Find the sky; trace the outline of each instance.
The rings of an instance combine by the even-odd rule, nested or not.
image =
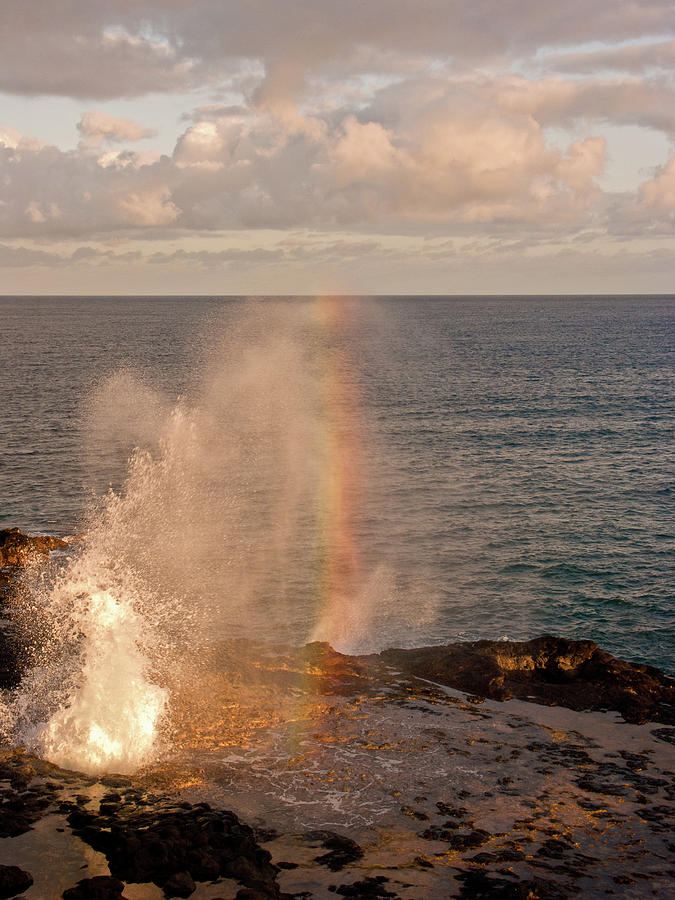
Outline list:
[[[0,294],[390,294],[655,293],[675,291],[675,3],[654,0],[339,0],[1,0],[0,13]]]

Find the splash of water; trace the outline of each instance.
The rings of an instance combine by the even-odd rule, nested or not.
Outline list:
[[[357,536],[360,512],[366,503],[369,468],[377,457],[376,443],[362,413],[356,374],[340,337],[345,313],[317,305],[263,305],[215,326],[192,386],[174,403],[132,372],[119,373],[101,384],[90,401],[88,454],[96,460],[95,473],[114,472],[116,456],[131,452],[125,479],[92,508],[82,549],[49,585],[32,584],[31,601],[22,610],[24,633],[34,645],[32,665],[4,714],[6,733],[57,764],[92,772],[133,770],[151,761],[170,732],[171,692],[182,677],[193,677],[200,646],[210,641],[241,636],[296,643],[320,638],[343,650],[364,649],[394,591],[391,573],[364,560]]]
[[[167,702],[167,691],[149,681],[146,673],[147,663],[140,649],[138,639],[141,624],[133,610],[119,601],[108,590],[91,593],[86,615],[89,622],[85,625],[87,640],[81,672],[81,681],[69,696],[66,706],[57,710],[36,736],[38,745],[46,757],[63,767],[89,771],[104,771],[112,766],[119,772],[132,771],[153,757],[158,728]]]
[[[104,532],[94,530],[86,548],[49,586],[40,583],[35,572],[30,594],[16,614],[17,623],[32,642],[33,662],[15,696],[3,707],[4,730],[28,749],[63,767],[94,773],[107,771],[130,772],[150,761],[156,752],[168,698],[167,690],[157,683],[151,661],[160,637],[153,622],[143,613],[137,580],[132,574],[113,570],[101,540]]]

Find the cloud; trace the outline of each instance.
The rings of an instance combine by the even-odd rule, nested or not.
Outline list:
[[[639,43],[593,51],[566,53],[547,58],[548,66],[560,72],[590,74],[602,71],[617,71],[639,73],[655,69],[672,71],[675,61],[675,39],[657,42]]]
[[[594,188],[593,179],[602,173],[605,161],[606,143],[604,137],[592,137],[582,141],[573,142],[568,149],[566,155],[558,162],[557,173],[564,182],[581,195]]]
[[[639,192],[639,200],[638,207],[641,212],[667,218],[675,226],[675,156],[671,156],[665,165],[657,171],[654,178],[647,181],[641,185]]]
[[[236,264],[239,268],[248,266],[257,267],[275,262],[284,262],[288,257],[281,248],[270,249],[262,248],[246,249],[230,248],[218,251],[200,250],[199,251],[180,249],[170,252],[157,252],[146,258],[149,263],[157,265],[176,265],[203,268],[221,267]]]
[[[195,123],[180,137],[172,162],[183,173],[173,192],[174,201],[182,210],[181,225],[193,228],[244,227],[340,226],[352,223],[432,220],[439,222],[552,219],[572,214],[603,167],[604,141],[600,138],[575,143],[565,155],[547,143],[542,128],[530,114],[503,112],[492,97],[468,104],[457,90],[440,91],[431,83],[425,97],[422,90],[392,100],[390,91],[381,109],[377,104],[357,114],[343,110],[342,118],[305,117],[302,127],[271,115],[235,116]]]
[[[318,265],[381,255],[386,252],[379,241],[372,240],[326,239],[311,234],[302,233],[277,240],[272,246],[242,247],[232,246],[217,250],[180,248],[166,251],[143,252],[136,250],[118,252],[89,245],[82,245],[69,252],[44,251],[31,247],[0,244],[0,268],[66,268],[75,266],[81,269],[133,265],[202,270],[235,268],[239,270],[312,262]]]
[[[63,257],[56,253],[19,246],[12,246],[4,244],[0,244],[0,268],[19,268],[39,266],[57,266],[63,264]]]
[[[3,32],[5,40],[0,61],[0,91],[28,96],[49,95],[99,100],[187,89],[204,80],[206,74],[198,64],[186,57],[165,38],[157,39],[117,28],[108,28],[107,23],[129,18],[121,10],[118,17],[113,4],[96,4],[76,0],[58,9],[46,0],[36,0],[27,16],[25,6],[9,0],[3,7]]]
[[[74,266],[96,266],[116,264],[127,264],[141,261],[144,255],[139,251],[129,251],[118,253],[108,250],[103,250],[86,246],[82,246],[69,253],[40,250],[30,247],[0,244],[0,268],[68,268]]]
[[[155,151],[145,151],[141,152],[126,150],[110,150],[104,152],[97,156],[97,162],[100,167],[114,169],[121,169],[129,167],[136,169],[159,162],[162,155]]]
[[[0,233],[10,236],[86,235],[135,229],[217,230],[226,228],[339,227],[369,222],[391,227],[400,223],[539,222],[546,226],[581,216],[595,194],[595,179],[603,170],[605,145],[601,136],[573,142],[564,153],[547,142],[542,121],[552,121],[556,104],[569,117],[578,98],[566,91],[561,103],[558,85],[535,86],[510,80],[445,81],[420,79],[380,91],[370,106],[356,111],[345,109],[322,116],[278,115],[262,110],[232,110],[192,123],[179,138],[171,157],[125,150],[93,154],[89,146],[68,152],[27,142],[17,135],[0,152]],[[137,123],[97,116],[87,120],[85,131],[95,139],[106,134],[117,139],[145,133]]]
[[[82,102],[78,146],[68,151],[14,129],[13,120],[0,129],[0,265],[15,259],[17,270],[74,268],[93,283],[101,266],[121,272],[127,263],[150,280],[158,271],[219,274],[254,273],[308,270],[307,260],[337,274],[342,264],[374,276],[391,262],[401,276],[405,254],[387,240],[430,237],[425,249],[414,250],[416,261],[439,270],[465,254],[474,260],[514,259],[555,240],[595,247],[598,234],[608,241],[670,235],[674,226],[675,163],[658,158],[665,137],[675,141],[675,84],[673,80],[675,8],[670,0],[569,0],[556,6],[536,0],[366,0],[142,0],[74,0],[58,5],[49,0],[2,0],[3,53],[0,57],[0,90],[22,96],[64,96]],[[115,116],[114,98],[157,98],[165,123],[156,146],[142,111],[132,119]],[[259,229],[249,247],[204,247],[189,243]],[[652,172],[637,191],[603,192],[602,185],[634,182]],[[118,251],[120,242],[143,240],[143,251],[125,259]],[[165,142],[171,108],[178,126],[172,150]],[[628,132],[637,149],[634,159],[615,143]],[[273,230],[293,232],[272,247],[264,236]],[[638,145],[639,129],[651,129],[644,151]],[[42,102],[29,104],[40,123]],[[50,242],[70,248],[53,256]]]
[[[610,241],[600,228],[576,230],[566,235],[533,227],[529,229],[480,234],[474,231],[454,237],[384,236],[374,239],[363,233],[339,232],[337,236],[304,230],[281,236],[222,234],[205,249],[200,236],[187,241],[182,248],[157,252],[151,244],[141,251],[124,249],[131,245],[115,242],[115,252],[102,244],[86,244],[73,251],[70,241],[63,244],[59,253],[49,254],[36,247],[10,247],[0,244],[0,256],[6,293],[66,293],[101,292],[102,279],[108,293],[234,294],[311,293],[437,293],[648,292],[667,292],[672,285],[672,231],[650,242],[619,238]]]
[[[156,135],[156,131],[144,127],[132,120],[124,118],[117,118],[97,110],[84,113],[76,128],[84,138],[82,145],[88,147],[98,147],[104,142],[114,142],[119,143],[131,141],[136,141]]]
[[[6,125],[0,128],[0,151],[4,149],[32,152],[38,151],[49,145],[45,142],[32,137],[22,135],[15,129]]]
[[[243,105],[225,104],[215,104],[211,105],[198,107],[182,115],[182,121],[199,122],[203,122],[225,118],[247,117],[250,113],[249,107]]]
[[[555,9],[532,0],[483,5],[482,0],[423,0],[421,6],[398,0],[346,0],[338,6],[325,0],[244,0],[238,4],[201,0],[147,0],[142,4],[121,0],[100,4],[72,0],[56,15],[52,3],[36,0],[33,15],[15,0],[8,0],[11,60],[0,59],[0,86],[31,93],[21,56],[44,39],[44,57],[32,77],[52,78],[50,91],[95,96],[214,85],[214,102],[185,114],[172,154],[119,147],[154,135],[142,123],[93,109],[81,115],[79,148],[66,152],[7,128],[0,132],[0,235],[10,238],[121,235],[172,235],[235,229],[364,227],[386,231],[448,228],[581,228],[607,220],[609,201],[597,185],[611,151],[602,135],[604,125],[637,125],[675,136],[675,87],[666,77],[566,78],[559,74],[527,78],[515,72],[516,56],[545,46],[554,66],[571,57],[549,52],[600,35],[609,43],[659,34],[675,23],[671,3],[646,0],[638,7],[618,0],[570,1]],[[659,209],[646,186],[639,199],[643,209]],[[550,137],[553,128],[570,132],[563,148]],[[616,199],[619,221],[636,198]],[[240,102],[231,102],[236,83]]]
[[[133,157],[129,165],[100,165],[97,157],[88,150],[63,151],[51,145],[36,145],[24,138],[17,140],[14,147],[0,146],[0,234],[12,237],[46,237],[83,236],[131,228],[146,228],[158,225],[165,226],[176,218],[178,213],[171,203],[169,181],[171,172],[161,159],[150,165],[133,164]]]
[[[632,78],[617,78],[609,80],[574,81],[556,77],[528,80],[520,76],[508,75],[487,77],[467,84],[466,88],[476,101],[483,95],[494,96],[496,102],[505,113],[517,113],[531,115],[543,126],[564,126],[583,119],[618,125],[630,124],[651,128],[675,135],[675,89],[668,81],[644,81]]]
[[[519,55],[531,55],[541,46],[564,48],[582,42],[598,40],[611,43],[673,34],[675,11],[669,0],[641,0],[640,4],[616,0],[571,0],[554,6],[535,0],[516,0],[499,4],[485,0],[420,0],[419,4],[404,0],[341,0],[248,0],[236,3],[209,0],[146,0],[141,4],[127,0],[109,0],[105,3],[77,0],[55,6],[52,0],[3,0],[3,53],[0,59],[0,90],[23,94],[52,94],[83,98],[139,96],[153,91],[189,90],[197,85],[223,83],[238,74],[243,64],[262,62],[267,76],[259,87],[258,100],[269,107],[303,91],[308,74],[330,70],[382,72],[399,69],[403,58],[446,58],[467,66],[484,65]]]
[[[180,216],[180,211],[171,199],[170,191],[168,187],[159,186],[155,188],[124,192],[115,200],[115,206],[122,223],[133,226],[160,226],[172,224]]]

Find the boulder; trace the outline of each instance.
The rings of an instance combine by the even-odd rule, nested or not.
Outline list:
[[[125,900],[123,893],[125,885],[117,879],[109,876],[97,876],[79,881],[76,886],[63,892],[62,897],[66,900]]]
[[[305,834],[304,839],[309,842],[319,842],[328,852],[315,857],[314,861],[327,867],[332,871],[337,872],[363,858],[365,852],[355,841],[348,837],[331,831],[315,830]]]
[[[279,891],[276,881],[276,868],[271,864],[270,854],[257,844],[252,830],[229,811],[215,811],[206,803],[191,805],[166,798],[153,802],[137,797],[129,796],[115,803],[102,802],[98,811],[74,807],[67,819],[75,834],[106,857],[112,876],[126,882],[153,882],[165,891],[165,895],[186,897],[195,890],[194,881],[210,881],[222,877],[230,877],[253,889],[265,889],[270,897],[279,897]]]
[[[23,891],[28,889],[33,883],[33,879],[31,875],[20,868],[16,866],[9,865],[0,865],[0,898],[7,898],[14,897]]]
[[[37,559],[47,557],[51,550],[64,548],[68,542],[56,536],[40,535],[32,537],[21,532],[19,528],[0,529],[0,566],[24,566]]]
[[[525,641],[478,641],[412,649],[392,649],[382,652],[377,658],[410,674],[443,684],[468,693],[500,701],[515,697],[553,706],[558,705],[579,710],[616,710],[629,722],[640,724],[651,721],[675,725],[675,682],[653,667],[619,660],[590,640],[575,641],[548,635]]]
[[[174,897],[187,898],[197,889],[194,881],[188,872],[175,873],[164,883],[163,888],[165,896],[169,898]]]

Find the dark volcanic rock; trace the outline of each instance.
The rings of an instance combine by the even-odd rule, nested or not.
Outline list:
[[[653,667],[619,660],[590,641],[573,641],[547,635],[524,642],[496,641],[486,640],[415,649],[391,649],[379,654],[379,659],[408,673],[491,699],[502,700],[516,697],[550,705],[559,705],[579,710],[618,710],[627,721],[640,724],[650,720],[675,725],[675,683]]]
[[[24,566],[38,558],[47,556],[51,550],[63,548],[68,543],[59,537],[42,535],[32,537],[23,533],[18,528],[0,529],[0,566]]]
[[[124,883],[110,876],[96,876],[79,881],[76,886],[63,892],[62,897],[66,900],[125,900],[123,893]]]
[[[0,633],[0,689],[15,688],[20,682],[26,663],[26,654],[25,645],[20,639],[18,632],[12,623],[4,623]]]
[[[12,618],[12,607],[24,605],[23,601],[28,599],[28,590],[22,578],[22,569],[35,561],[47,562],[51,550],[67,547],[68,542],[58,537],[43,535],[32,537],[23,533],[18,528],[0,529],[0,604],[9,608],[3,611],[4,620],[0,628],[0,688],[13,688],[19,683],[28,661],[29,652],[25,639],[20,639],[15,623],[7,620]]]
[[[341,896],[351,898],[357,898],[357,900],[366,900],[366,898],[392,898],[397,897],[395,893],[387,890],[384,885],[389,881],[385,876],[376,876],[374,877],[369,877],[351,884],[343,884],[334,889],[336,893]]]
[[[174,897],[187,898],[195,891],[196,887],[195,883],[191,876],[188,872],[180,872],[172,875],[165,883],[163,887],[166,897]]]
[[[454,830],[457,826],[452,823],[445,823],[445,825],[440,827],[434,827],[426,830],[419,835],[425,839],[442,841],[448,844],[451,849],[462,852],[466,850],[478,848],[488,842],[491,836],[490,833],[482,829],[475,829],[469,832],[459,832]]]
[[[278,896],[275,867],[270,864],[270,855],[257,844],[251,828],[240,822],[233,812],[212,810],[208,804],[178,804],[168,799],[152,803],[136,798],[130,798],[118,804],[104,804],[105,813],[76,808],[72,809],[68,820],[75,833],[97,850],[105,854],[112,875],[128,882],[152,882],[165,889],[169,896],[186,896],[190,881],[208,881],[221,877],[233,878],[250,888],[265,892],[270,897]]]
[[[39,790],[27,790],[28,780],[36,773],[26,764],[27,772],[22,771],[20,762],[15,766],[8,766],[3,761],[0,765],[0,782],[4,782],[0,790],[0,838],[15,837],[29,831],[34,823],[43,817],[54,804],[54,789],[47,784],[42,785]]]
[[[283,900],[292,900],[293,895],[273,893],[271,888],[261,885],[256,888],[245,887],[241,889],[237,892],[235,900],[278,900],[278,898],[283,898]],[[304,895],[295,895],[299,897]],[[213,899],[218,900],[218,898]]]
[[[309,842],[320,842],[328,852],[316,857],[314,861],[326,866],[332,871],[338,871],[364,857],[364,852],[360,846],[350,838],[330,831],[316,830],[305,834],[304,839]]]
[[[471,900],[528,900],[566,900],[569,896],[567,889],[563,891],[553,884],[537,879],[518,881],[512,881],[490,875],[480,870],[470,870],[465,872],[460,872],[456,877],[462,886],[459,896]]]
[[[21,892],[29,888],[33,883],[33,879],[31,875],[18,867],[14,866],[0,865],[0,898],[7,898],[14,897]]]
[[[652,731],[652,735],[665,742],[675,745],[675,728],[662,728],[656,729]]]

